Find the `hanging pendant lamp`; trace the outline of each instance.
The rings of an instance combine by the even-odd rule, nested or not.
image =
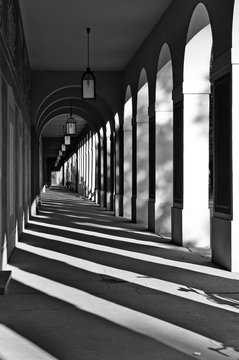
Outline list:
[[[65,138],[64,125],[63,128],[63,142],[61,146],[62,153],[63,152],[67,151],[66,150]]]
[[[69,135],[75,135],[76,133],[76,122],[72,115],[72,99],[71,101],[71,109],[70,116],[67,120],[66,125],[66,134]]]
[[[88,65],[85,72],[83,74],[81,79],[82,95],[82,99],[96,99],[96,92],[95,77],[93,73],[90,69],[89,60],[89,34],[91,29],[89,28],[87,28],[87,65]]]
[[[66,145],[70,145],[71,143],[71,139],[70,135],[65,135],[64,138],[64,144]]]

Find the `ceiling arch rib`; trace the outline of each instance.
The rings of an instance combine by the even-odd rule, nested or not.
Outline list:
[[[45,115],[53,105],[57,105],[59,101],[64,100],[67,104],[64,105],[71,107],[71,99],[74,107],[81,108],[86,111],[97,115],[104,119],[104,123],[111,122],[109,123],[114,123],[114,116],[112,110],[106,101],[97,95],[97,101],[82,101],[80,94],[81,94],[81,87],[77,86],[69,86],[58,89],[54,91],[45,98],[40,104],[36,113],[35,120],[36,128],[38,129],[40,123],[45,116]]]
[[[58,106],[56,107],[48,108],[48,110],[41,118],[41,120],[37,129],[37,136],[40,136],[44,128],[50,121],[58,116],[60,116],[65,115],[65,122],[67,121],[66,116],[70,111],[71,110],[69,106],[64,106],[64,103],[58,102]],[[86,121],[91,129],[96,131],[104,124],[104,120],[102,118],[101,114],[100,114],[96,112],[92,112],[84,111],[86,110],[80,108],[74,107],[73,112],[73,113]]]
[[[72,109],[73,115],[78,115],[86,120],[89,124],[92,129],[97,131],[105,122],[104,118],[100,112],[86,103],[83,104],[75,99],[74,100],[72,108],[70,102],[69,104],[69,99],[59,99],[56,101],[47,106],[39,116],[37,125],[36,130],[37,134],[39,135],[46,124],[49,121],[56,115],[54,115],[57,111],[57,114],[70,114]]]

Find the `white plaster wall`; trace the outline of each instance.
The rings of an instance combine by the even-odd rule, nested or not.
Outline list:
[[[132,98],[130,97],[124,106],[124,157],[123,162],[124,160],[124,172],[123,176],[124,186],[123,209],[123,215],[127,218],[131,219],[132,213],[131,205],[132,191],[132,123],[131,125],[132,119]]]
[[[155,106],[156,114],[155,120],[156,124],[155,128],[156,130],[156,176],[155,203],[155,232],[162,235],[164,234],[171,235],[171,209],[173,201],[173,104],[172,100],[173,78],[171,57],[169,49],[167,45],[164,45],[161,51],[159,59],[159,69],[156,81],[156,102]]]

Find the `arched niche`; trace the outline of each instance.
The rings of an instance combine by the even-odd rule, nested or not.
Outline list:
[[[155,123],[156,149],[155,180],[156,178],[155,207],[155,231],[162,235],[171,236],[171,209],[173,201],[173,121],[173,103],[172,99],[173,81],[173,73],[171,55],[168,44],[164,44],[160,52],[158,63],[158,68],[156,82],[156,102],[155,106],[156,114]]]
[[[193,12],[188,30],[187,41],[185,49],[184,65],[183,100],[183,191],[182,241],[184,245],[188,245],[200,247],[210,247],[210,216],[208,204],[209,202],[209,132],[210,82],[210,74],[212,47],[213,40],[211,27],[208,13],[206,7],[200,2]]]
[[[123,207],[123,213],[124,217],[131,219],[132,217],[132,205],[131,207],[132,199],[132,175],[133,177],[132,168],[132,126],[133,106],[131,90],[130,86],[128,86],[126,91],[124,109],[124,128],[123,126],[124,132],[124,162],[123,166],[124,170],[123,178],[124,184]]]
[[[146,227],[148,227],[148,212],[149,190],[149,119],[148,115],[149,99],[149,95],[148,82],[147,75],[145,69],[142,69],[140,74],[138,86],[137,101],[136,133],[137,138],[136,142],[137,146],[136,156],[137,156],[136,164],[137,162],[137,172],[136,176],[137,182],[136,213],[136,221]]]

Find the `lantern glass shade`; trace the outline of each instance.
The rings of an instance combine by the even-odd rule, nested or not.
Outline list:
[[[64,144],[62,144],[61,147],[62,152],[65,152],[66,150],[66,145]]]
[[[90,71],[90,68],[87,68],[87,69],[82,76],[81,82],[82,88],[82,99],[94,99],[96,98],[95,83],[95,77],[92,71]]]
[[[59,150],[59,156],[62,156],[62,152],[63,151]]]
[[[65,135],[64,137],[64,141],[65,145],[70,145],[71,143],[71,137],[69,135]]]
[[[70,116],[66,123],[66,133],[69,135],[75,135],[76,133],[76,121]]]

